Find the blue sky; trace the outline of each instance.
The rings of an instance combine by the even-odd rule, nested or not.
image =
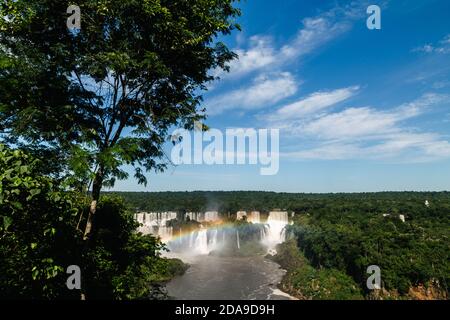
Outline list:
[[[133,191],[255,190],[286,192],[347,192],[397,190],[450,190],[450,0],[337,1],[255,0],[240,3],[243,15],[239,20],[243,30],[221,39],[241,57],[230,64],[232,72],[225,74],[211,70],[222,79],[211,84],[204,101],[208,116],[206,125],[222,130],[229,128],[280,128],[280,168],[277,175],[261,176],[257,165],[190,165],[172,166],[163,174],[150,174],[148,187],[140,186],[132,179],[118,182],[114,190]],[[381,30],[369,30],[366,25],[367,16],[366,9],[371,3],[381,6]]]

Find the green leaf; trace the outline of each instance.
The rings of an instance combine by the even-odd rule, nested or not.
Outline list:
[[[32,279],[35,280],[38,278],[40,272],[35,265],[32,269]]]
[[[27,166],[21,166],[20,169],[20,174],[23,174],[28,172],[29,171],[29,167]]]
[[[32,198],[41,193],[41,190],[39,189],[32,189],[30,190],[30,194],[27,198],[27,201],[30,201]]]
[[[13,220],[11,217],[5,216],[3,218],[3,225],[5,232],[8,229],[11,224],[12,224]]]

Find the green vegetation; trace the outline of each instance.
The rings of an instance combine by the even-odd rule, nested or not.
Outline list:
[[[0,6],[0,298],[71,299],[142,299],[164,298],[164,294],[154,293],[159,284],[184,271],[186,266],[177,260],[167,260],[160,256],[164,248],[159,239],[134,233],[137,225],[132,218],[135,209],[151,211],[184,210],[218,210],[226,215],[241,210],[257,210],[265,213],[277,207],[297,213],[287,233],[294,239],[276,259],[289,270],[285,285],[306,298],[358,298],[369,293],[365,290],[366,267],[373,264],[381,266],[383,287],[404,296],[415,286],[434,284],[448,296],[450,270],[449,227],[450,193],[398,193],[311,195],[259,192],[123,193],[126,202],[112,195],[101,196],[102,188],[113,186],[116,180],[129,178],[124,166],[132,166],[138,183],[147,184],[145,172],[165,170],[167,164],[163,149],[172,128],[193,128],[194,122],[205,118],[201,95],[213,77],[210,70],[228,70],[227,63],[237,56],[216,39],[239,28],[234,19],[240,14],[233,0],[202,0],[80,1],[83,28],[76,32],[67,29],[64,14],[69,4],[65,1],[43,0],[3,0]],[[67,290],[65,269],[70,265],[80,265],[82,270],[82,292]],[[243,253],[259,250],[253,242],[258,227],[243,222],[238,228],[241,232]],[[405,216],[406,222],[399,221],[400,214]],[[430,201],[430,207],[423,205],[426,199]]]
[[[175,128],[193,128],[194,122],[206,118],[200,105],[206,85],[215,79],[209,70],[228,70],[227,63],[236,57],[218,38],[239,27],[234,20],[241,12],[234,7],[235,0],[152,0],[134,1],[112,0],[105,1],[83,0],[78,3],[82,14],[81,31],[69,30],[66,25],[68,1],[40,0],[5,0],[0,3],[0,143],[15,151],[2,151],[2,175],[0,194],[1,242],[0,297],[67,298],[76,293],[68,293],[63,278],[66,266],[79,263],[83,274],[82,295],[87,298],[140,298],[147,295],[149,282],[169,277],[170,262],[160,258],[159,253],[163,248],[158,240],[133,234],[131,215],[118,200],[100,199],[102,188],[113,186],[116,180],[129,178],[124,166],[132,166],[138,183],[147,184],[145,172],[165,170],[167,164],[163,150],[164,144],[170,140],[169,130]],[[32,156],[41,163],[31,168],[17,163],[21,161],[33,163]]]
[[[441,290],[447,293],[450,280],[448,214],[450,208],[448,198],[435,195],[428,209],[424,203],[424,195],[418,200],[420,194],[413,195],[417,199],[406,200],[394,195],[392,200],[369,201],[366,205],[359,201],[338,203],[330,201],[320,208],[311,208],[308,212],[309,216],[296,218],[296,224],[288,228],[288,232],[296,238],[299,247],[316,268],[334,268],[350,275],[367,294],[365,283],[367,276],[366,270],[369,265],[378,265],[382,271],[382,285],[384,289],[403,295],[407,295],[411,287],[428,284],[432,282],[438,283]],[[406,223],[399,220],[399,213],[406,215]],[[405,193],[404,197],[411,197]]]
[[[295,213],[293,225],[287,227],[287,234],[296,240],[297,250],[309,267],[304,267],[298,275],[289,271],[288,280],[294,288],[309,298],[338,298],[338,291],[342,293],[342,297],[351,297],[358,298],[359,294],[371,297],[366,285],[368,265],[378,265],[381,269],[382,287],[395,298],[410,297],[411,289],[422,286],[433,286],[439,297],[448,297],[448,286],[450,282],[450,230],[450,192],[392,192],[349,194],[297,194],[262,192],[162,192],[160,193],[120,193],[126,200],[130,207],[152,211],[167,210],[185,205],[185,210],[219,209],[223,214],[240,210],[258,210],[266,213],[275,208],[281,208]],[[332,288],[347,287],[348,291],[337,289],[328,294],[311,291],[312,286],[302,287],[307,279],[321,279],[320,281]],[[326,283],[325,278],[335,278],[336,283]],[[399,215],[404,215],[405,223],[400,220]],[[430,206],[424,205],[427,199]],[[357,290],[352,289],[356,283]]]
[[[282,266],[287,272],[280,286],[282,290],[301,299],[310,300],[358,300],[363,299],[362,292],[354,280],[345,273],[335,269],[317,269],[311,266],[309,262],[298,248],[295,241],[291,240],[277,246],[277,254],[270,258]]]
[[[144,236],[134,232],[138,224],[134,221],[132,212],[127,210],[122,199],[115,197],[102,197],[98,207],[98,213],[95,217],[97,226],[93,233],[90,244],[90,250],[86,251],[82,231],[77,227],[85,218],[89,203],[88,199],[76,193],[65,191],[50,178],[41,174],[41,162],[18,150],[12,151],[0,144],[0,262],[0,299],[80,299],[80,290],[69,290],[66,286],[66,268],[71,265],[78,265],[82,267],[83,292],[89,299],[152,299],[152,291],[155,286],[183,272],[187,268],[181,261],[161,258],[160,253],[164,248],[159,240],[149,235]]]
[[[150,235],[143,235],[134,233],[139,224],[133,219],[133,213],[127,210],[121,198],[103,197],[99,204],[98,211],[95,217],[97,227],[92,235],[91,242],[92,249],[88,253],[84,261],[85,275],[90,280],[85,284],[87,295],[94,298],[99,297],[103,299],[151,299],[152,284],[158,284],[169,280],[174,276],[184,272],[185,266],[178,260],[171,260],[160,257],[160,252],[165,249],[164,245],[156,238]]]
[[[52,180],[37,173],[40,163],[31,157],[19,151],[11,151],[0,144],[0,294],[0,298],[52,298],[60,296],[62,292],[64,297],[80,294],[66,289],[66,269],[68,265],[76,264],[79,260],[77,249],[79,238],[76,233],[76,216],[78,212],[78,200],[71,194],[64,193],[52,183]]]

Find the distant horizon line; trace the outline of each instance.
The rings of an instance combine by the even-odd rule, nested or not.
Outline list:
[[[364,194],[387,193],[449,193],[450,190],[423,190],[419,191],[415,190],[407,190],[397,191],[393,190],[377,191],[347,191],[325,192],[290,192],[278,191],[256,190],[197,190],[173,191],[169,190],[163,191],[137,191],[110,190],[106,191],[102,191],[102,193],[201,193],[212,192],[221,193],[254,192],[266,193],[287,194]]]

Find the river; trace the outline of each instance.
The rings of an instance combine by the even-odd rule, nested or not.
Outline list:
[[[175,278],[167,284],[168,293],[171,298],[178,300],[287,300],[296,299],[277,289],[277,285],[281,280],[285,272],[284,270],[280,269],[279,265],[261,256],[245,257],[220,257],[208,255],[198,256],[177,257],[191,265],[184,275]]]

